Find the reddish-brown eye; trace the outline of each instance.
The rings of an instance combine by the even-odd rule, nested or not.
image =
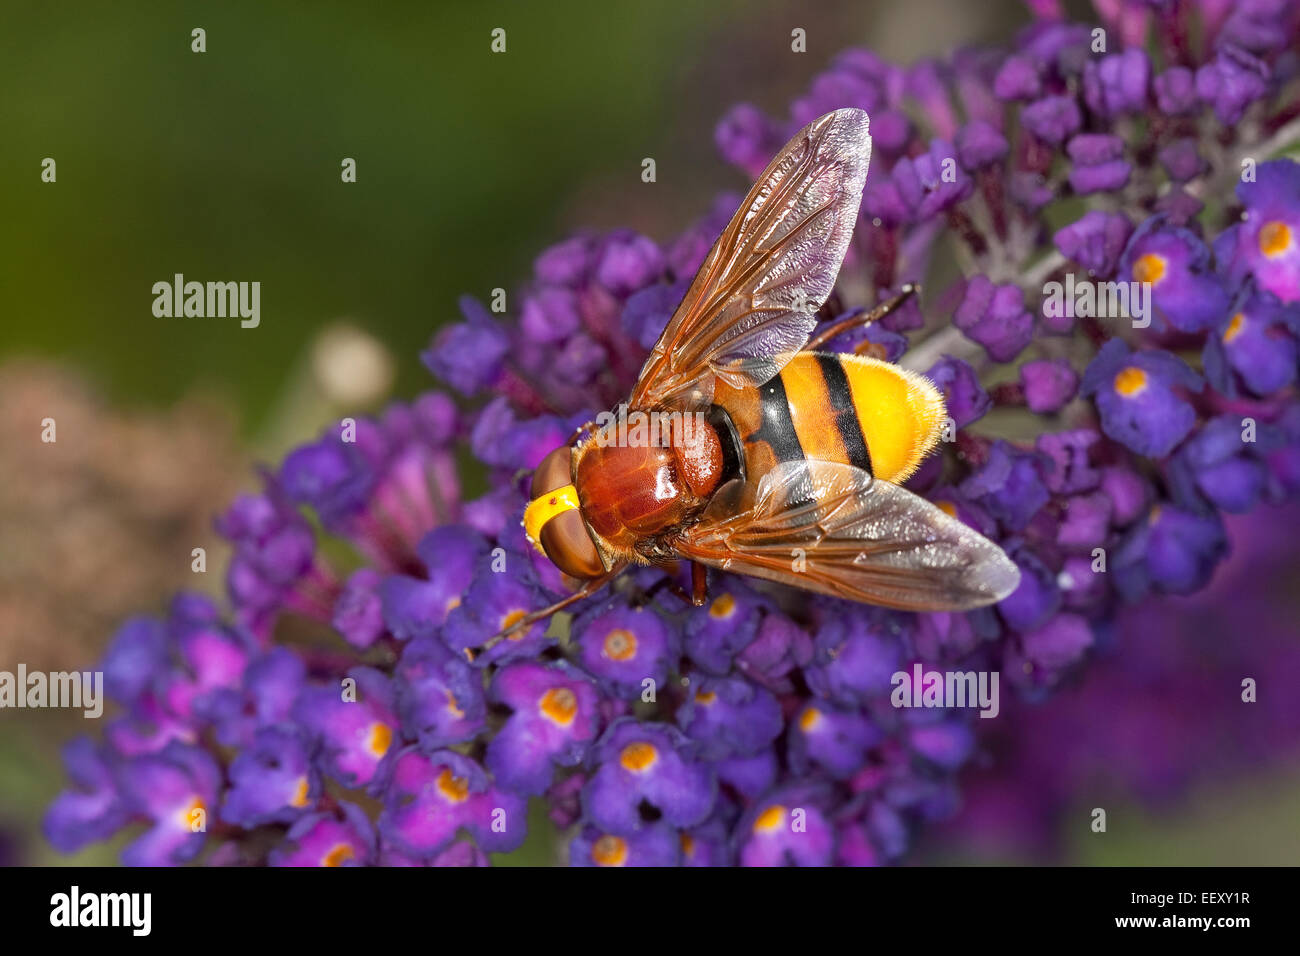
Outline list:
[[[539,541],[548,558],[564,573],[572,577],[586,579],[598,577],[605,573],[604,565],[578,510],[569,510],[558,513],[541,527]],[[534,500],[550,494],[546,504],[553,506],[560,504],[560,496],[551,493],[572,483],[570,446],[563,446],[549,453],[535,470],[530,491]]]

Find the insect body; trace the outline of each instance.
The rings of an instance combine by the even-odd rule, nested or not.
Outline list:
[[[646,362],[627,405],[636,414],[651,413],[662,426],[634,439],[611,424],[580,429],[580,440],[552,451],[535,471],[524,525],[530,539],[565,573],[585,582],[573,596],[516,624],[520,628],[594,591],[632,563],[693,562],[696,603],[704,601],[705,566],[727,569],[827,594],[907,610],[961,610],[997,602],[1018,586],[1018,569],[995,544],[900,485],[936,445],[945,414],[942,398],[929,380],[877,359],[816,351],[832,335],[883,316],[913,292],[910,288],[867,316],[837,323],[811,340],[819,309],[831,291],[857,218],[870,151],[867,114],[849,108],[822,116],[795,136],[764,171],[716,243]]]

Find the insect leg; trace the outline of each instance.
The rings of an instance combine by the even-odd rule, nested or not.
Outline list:
[[[883,318],[898,308],[919,291],[919,285],[910,283],[903,286],[900,292],[865,315],[859,310],[837,321],[811,338],[804,347],[807,352],[816,350],[832,339],[839,335],[858,327],[864,327]]]
[[[691,565],[692,583],[692,595],[691,602],[695,607],[703,606],[706,602],[708,593],[707,582],[707,566],[693,561]]]
[[[596,592],[624,570],[626,563],[616,565],[609,571],[599,577],[587,580],[579,589],[561,600],[547,607],[527,614],[510,627],[502,631],[485,641],[480,647],[466,650],[467,657],[472,661],[481,653],[491,648],[514,632],[525,629],[538,622],[547,618]]]

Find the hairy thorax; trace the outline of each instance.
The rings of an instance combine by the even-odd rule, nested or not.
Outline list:
[[[719,485],[723,470],[723,454],[717,430],[700,416],[675,421],[658,441],[627,441],[627,431],[610,426],[599,431],[576,450],[575,478],[584,517],[611,556],[635,560],[648,551],[646,544],[694,518],[703,508]]]

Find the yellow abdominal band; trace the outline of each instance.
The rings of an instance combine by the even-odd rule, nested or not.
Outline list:
[[[541,530],[550,520],[565,512],[579,509],[579,503],[575,485],[569,484],[531,501],[525,509],[523,523],[527,538],[539,552],[545,553],[540,542]]]

